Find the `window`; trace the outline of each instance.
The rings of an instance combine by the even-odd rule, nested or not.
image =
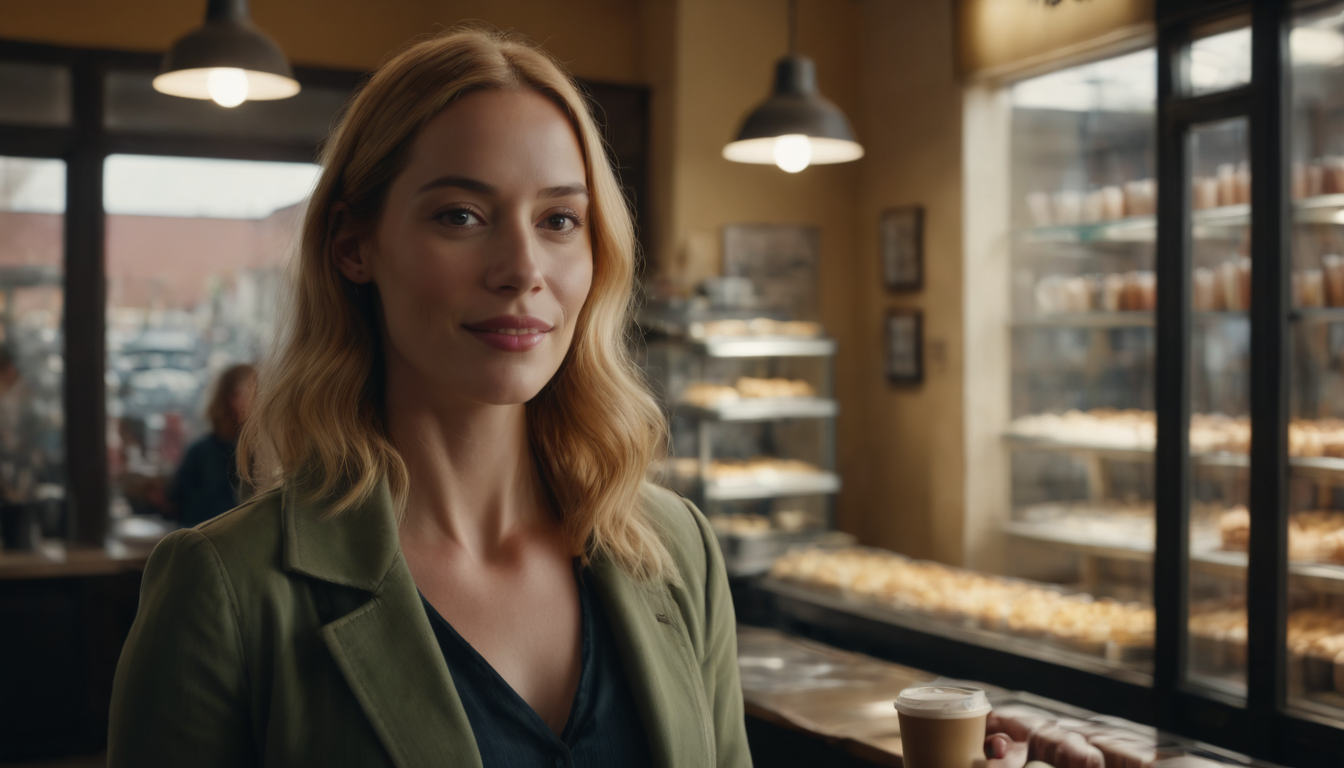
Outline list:
[[[175,472],[189,444],[212,433],[205,410],[221,373],[234,364],[256,362],[269,344],[282,276],[307,197],[321,169],[314,164],[112,154],[104,163],[104,205],[106,217],[108,455],[114,516],[135,513],[177,513],[168,501]]]
[[[62,337],[63,253],[66,167],[62,160],[0,157],[0,501],[12,503],[64,498],[65,470],[62,387],[64,365]],[[42,521],[48,535],[62,534],[63,522],[58,515]]]

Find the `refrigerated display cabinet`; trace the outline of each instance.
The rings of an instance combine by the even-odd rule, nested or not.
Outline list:
[[[994,431],[1005,475],[993,521],[993,547],[1006,554],[994,565],[966,571],[862,549],[798,551],[786,556],[768,582],[786,627],[918,666],[1044,693],[1290,765],[1339,765],[1344,751],[1344,322],[1344,3],[1201,3],[1158,4],[1157,44],[1001,84],[1005,131],[1003,338],[1011,346],[1003,372],[1004,418]]]

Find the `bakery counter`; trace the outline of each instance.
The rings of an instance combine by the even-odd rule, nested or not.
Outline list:
[[[1109,768],[1211,768],[1230,765],[1267,767],[1243,756],[1210,747],[1116,717],[1100,715],[1030,693],[1015,692],[983,683],[948,680],[933,673],[768,629],[740,626],[738,636],[739,662],[749,734],[759,734],[761,723],[813,739],[813,746],[786,738],[752,738],[753,756],[757,765],[802,765],[806,764],[903,766],[900,725],[892,703],[905,687],[938,683],[969,684],[986,690],[1003,727],[1028,738],[1031,758],[1048,761],[1064,743],[1072,743],[1071,750]],[[831,754],[818,755],[817,742],[824,743]]]
[[[177,528],[176,523],[156,516],[131,515],[112,519],[111,534],[103,547],[77,544],[57,539],[41,539],[33,550],[0,550],[0,579],[31,579],[97,577],[142,572],[155,545],[168,533]]]
[[[153,543],[127,543],[112,541],[102,547],[70,544],[57,540],[46,540],[35,551],[0,551],[0,580],[67,578],[115,575],[142,571],[153,548]]]

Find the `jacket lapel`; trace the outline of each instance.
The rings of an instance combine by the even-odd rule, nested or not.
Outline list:
[[[385,479],[367,502],[336,517],[327,517],[323,503],[305,503],[287,493],[284,501],[285,569],[371,593],[371,598],[347,614],[323,626],[319,632],[363,710],[397,768],[481,768],[481,761],[471,727],[400,548],[390,495]]]
[[[714,738],[707,724],[712,722],[703,688],[701,672],[695,661],[681,616],[665,588],[655,589],[636,584],[611,563],[599,560],[593,563],[592,573],[600,596],[606,606],[629,686],[639,708],[655,766],[659,768],[702,768],[715,765]]]

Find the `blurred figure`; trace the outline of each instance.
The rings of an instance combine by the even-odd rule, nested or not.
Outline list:
[[[206,414],[213,430],[188,448],[174,479],[171,500],[176,508],[179,523],[185,527],[191,527],[239,505],[238,480],[235,457],[238,434],[250,411],[256,388],[256,371],[252,365],[240,364],[226,369],[217,380]]]
[[[37,475],[42,469],[42,457],[35,447],[38,425],[33,406],[33,393],[22,375],[10,350],[0,346],[0,491],[7,502],[26,502]]]

